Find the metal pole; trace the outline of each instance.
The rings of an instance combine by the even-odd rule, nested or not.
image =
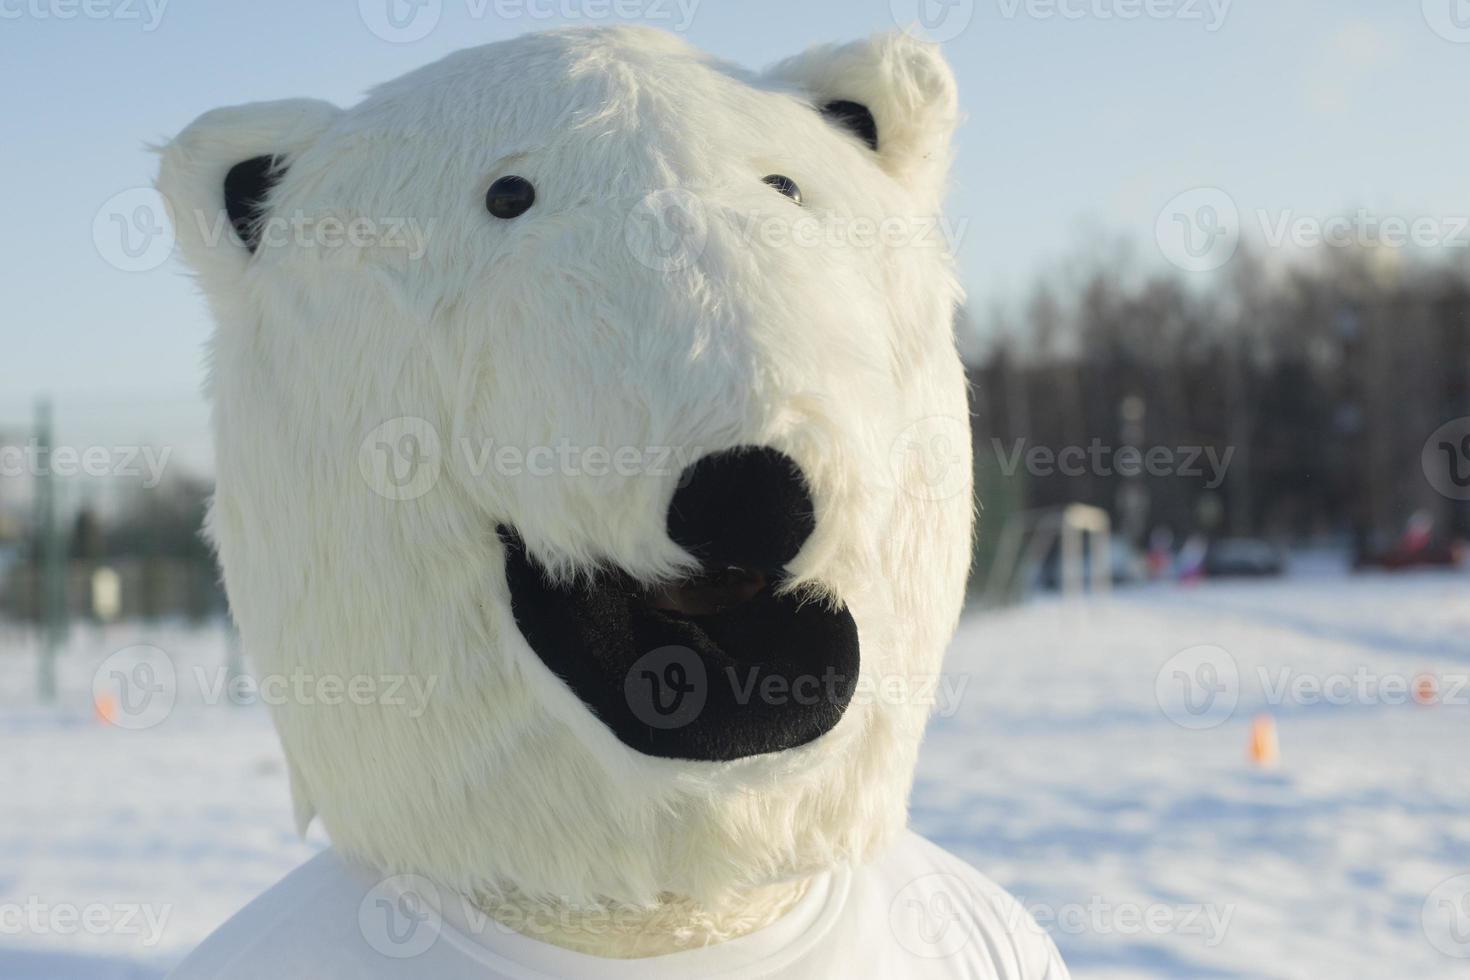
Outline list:
[[[1062,517],[1060,564],[1063,595],[1069,598],[1074,598],[1083,592],[1084,575],[1082,550],[1081,527],[1069,519],[1071,508]]]
[[[57,694],[55,662],[61,643],[65,620],[64,558],[57,524],[55,483],[51,465],[52,431],[52,409],[49,401],[44,398],[37,402],[35,423],[36,463],[35,487],[37,568],[38,614],[41,643],[38,671],[38,696],[43,703],[55,702]]]

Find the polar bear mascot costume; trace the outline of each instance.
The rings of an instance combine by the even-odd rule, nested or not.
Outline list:
[[[350,110],[302,99],[211,110],[163,148],[160,181],[182,250],[217,318],[210,368],[219,479],[208,523],[247,653],[261,674],[311,679],[274,710],[300,826],[319,818],[333,845],[246,907],[178,967],[178,978],[1065,977],[1054,947],[1016,901],[964,864],[906,829],[906,802],[933,684],[961,607],[973,530],[966,390],[951,328],[959,291],[936,223],[957,113],[955,79],[936,49],[900,33],[808,51],[757,75],[715,60],[662,31],[622,27],[545,32],[459,52],[380,87]]]

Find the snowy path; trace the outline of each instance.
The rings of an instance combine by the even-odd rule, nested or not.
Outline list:
[[[1424,909],[1457,892],[1434,888],[1470,868],[1470,688],[1447,703],[1419,706],[1393,685],[1434,671],[1442,700],[1470,670],[1470,576],[1433,574],[1390,577],[1302,574],[1286,582],[1134,589],[1102,605],[1043,603],[966,620],[950,654],[946,681],[959,700],[942,702],[924,750],[913,805],[914,824],[1012,889],[1045,920],[1079,977],[1446,977],[1470,975],[1470,946]],[[280,758],[263,708],[204,706],[194,685],[180,684],[179,704],[163,723],[143,731],[122,731],[93,720],[88,707],[92,674],[106,652],[147,641],[170,651],[181,671],[222,665],[225,651],[217,634],[118,629],[105,636],[80,636],[61,666],[66,708],[46,712],[30,706],[32,660],[7,633],[0,640],[0,977],[156,977],[236,908],[322,845],[320,834],[296,840]],[[1266,708],[1278,719],[1283,762],[1274,770],[1255,769],[1244,759],[1251,718]],[[1191,677],[1215,684],[1217,701],[1191,715],[1180,700]],[[67,910],[95,916],[96,929],[69,920]],[[1203,644],[1219,651],[1175,656]]]

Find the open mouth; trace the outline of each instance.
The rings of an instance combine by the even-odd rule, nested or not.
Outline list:
[[[788,456],[764,447],[748,447],[705,457],[687,470],[668,512],[668,535],[702,563],[698,573],[677,582],[640,582],[618,567],[605,567],[572,583],[554,583],[527,552],[515,528],[503,525],[498,530],[506,549],[506,572],[515,622],[535,653],[623,743],[644,754],[664,758],[723,761],[788,749],[810,742],[835,727],[849,704],[858,679],[859,647],[856,624],[846,608],[783,589],[787,567],[816,525],[812,501],[798,467]]]

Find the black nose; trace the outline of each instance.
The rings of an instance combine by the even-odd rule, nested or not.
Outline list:
[[[800,468],[789,456],[768,447],[748,446],[706,456],[685,469],[668,511],[667,528],[670,538],[708,566],[735,566],[776,574],[794,558],[815,527],[814,504]]]

